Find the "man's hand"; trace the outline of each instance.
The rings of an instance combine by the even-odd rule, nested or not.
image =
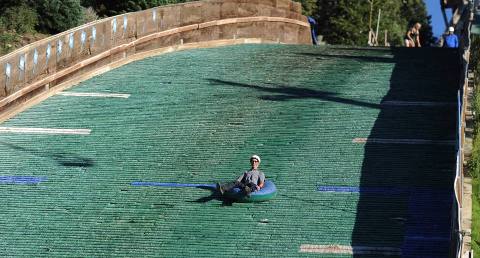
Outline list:
[[[264,182],[260,182],[260,183],[257,187],[258,190],[262,188],[263,188],[264,184]]]
[[[256,185],[256,189],[257,191],[260,190],[260,186]]]

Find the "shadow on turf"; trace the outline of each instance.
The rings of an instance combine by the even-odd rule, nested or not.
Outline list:
[[[330,46],[329,49],[337,50],[342,51],[353,51],[358,52],[359,50],[363,50],[367,51],[371,50],[377,52],[384,52],[391,53],[391,49],[387,47],[356,47],[334,46]]]
[[[355,222],[352,232],[351,245],[365,247],[379,246],[399,249],[402,257],[448,257],[451,250],[450,233],[452,223],[451,208],[455,169],[455,147],[450,145],[432,144],[380,144],[373,142],[368,142],[363,145],[364,150],[359,188],[382,187],[394,189],[400,187],[409,187],[416,190],[404,195],[382,195],[359,192]],[[435,48],[409,49],[405,48],[391,48],[392,58],[383,58],[385,51],[376,52],[371,50],[365,54],[370,56],[329,55],[324,57],[332,57],[359,60],[367,62],[390,62],[394,64],[390,79],[388,92],[384,95],[382,102],[390,100],[412,102],[455,102],[459,83],[459,56],[452,50]],[[430,107],[414,106],[382,106],[369,134],[358,136],[373,139],[404,139],[455,140],[456,108],[451,106],[447,107]],[[352,257],[365,257],[360,253],[354,253]],[[447,194],[436,194],[440,191]]]
[[[333,54],[311,53],[299,53],[296,55],[308,56],[316,58],[318,60],[325,60],[334,58],[338,58],[355,60],[364,62],[368,62],[389,63],[395,63],[395,59],[391,57],[372,56],[358,55]]]
[[[201,203],[205,203],[214,200],[220,201],[222,202],[222,206],[232,206],[233,202],[232,200],[227,198],[222,195],[214,188],[206,186],[199,186],[195,188],[197,188],[206,190],[210,191],[210,195],[208,196],[202,197],[194,201],[186,201],[188,202]]]
[[[91,167],[94,165],[94,161],[91,159],[78,156],[68,153],[49,153],[45,151],[30,149],[13,144],[4,142],[0,142],[0,144],[14,150],[45,158],[53,159],[55,161],[59,164],[66,167]]]
[[[273,87],[235,82],[218,79],[208,79],[212,85],[220,85],[224,86],[227,85],[239,87],[255,89],[261,91],[270,93],[274,93],[276,95],[269,95],[261,96],[260,99],[274,101],[286,101],[294,99],[317,99],[327,101],[331,101],[346,104],[378,109],[381,108],[379,104],[370,103],[362,101],[349,99],[341,97],[336,96],[335,97],[336,93],[305,88],[295,87],[283,85],[274,85],[270,83],[266,83],[263,85],[269,85]]]

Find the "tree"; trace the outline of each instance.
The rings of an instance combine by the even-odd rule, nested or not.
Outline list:
[[[38,29],[43,32],[54,34],[64,31],[76,26],[80,25],[83,20],[83,10],[80,4],[80,0],[30,0],[32,1],[31,5],[35,7],[41,18],[39,22]]]
[[[366,45],[368,39],[369,23],[369,17],[370,9],[368,1],[328,0],[319,0],[318,12],[315,15],[319,25],[319,32],[324,35],[326,41],[333,44],[360,45]]]
[[[401,1],[375,1],[372,6],[374,11],[377,10],[381,10],[381,14],[379,26],[379,32],[378,39],[380,46],[382,43],[382,39],[385,39],[385,33],[387,38],[386,41],[391,45],[402,45],[404,40],[403,39],[406,32],[407,24],[406,20],[402,14],[402,10],[403,4]],[[376,30],[376,25],[378,21],[378,15],[374,15],[374,25],[372,25],[373,29]]]
[[[122,1],[100,0],[82,0],[81,4],[85,7],[92,6],[99,16],[104,17],[112,16],[128,12],[138,11],[162,5],[189,2],[189,0],[134,0]]]
[[[5,25],[3,23],[1,18],[0,21],[0,55],[6,54],[7,53],[13,49],[15,44],[18,42],[19,38],[18,34],[7,30]]]
[[[23,3],[19,5],[12,6],[5,9],[0,17],[1,22],[5,30],[10,31],[10,32],[23,34],[24,33],[31,33],[35,31],[35,28],[38,24],[38,19],[36,11],[32,8]]]
[[[307,16],[311,16],[317,11],[317,7],[316,0],[293,0],[302,4],[302,10],[303,14]]]
[[[27,1],[25,0],[3,0],[1,1],[0,2],[0,14],[2,14],[4,13],[6,9],[13,7],[22,5],[27,3]]]
[[[356,1],[342,0],[317,0],[317,10],[313,15],[317,19],[319,26],[319,32],[323,35],[327,42],[334,44],[359,45],[366,45],[368,41],[368,33],[370,29],[370,16],[372,30],[376,32],[376,27],[378,12],[381,8],[381,17],[379,29],[379,42],[384,38],[385,31],[387,32],[388,42],[392,45],[399,45],[403,44],[403,38],[409,25],[414,21],[422,23],[421,38],[423,45],[428,45],[435,41],[431,28],[425,5],[422,0],[360,0]],[[372,6],[372,15],[370,13]]]

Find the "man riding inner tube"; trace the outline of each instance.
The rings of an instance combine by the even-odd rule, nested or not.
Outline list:
[[[230,192],[233,188],[240,188],[245,195],[249,196],[253,192],[258,191],[265,186],[265,176],[263,172],[258,169],[261,161],[260,157],[258,155],[254,155],[250,157],[251,170],[245,171],[235,182],[222,183],[217,183],[217,189],[223,196],[225,192]]]

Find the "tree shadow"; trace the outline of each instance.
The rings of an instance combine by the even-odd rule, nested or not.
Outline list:
[[[352,51],[357,52],[360,50],[370,51],[370,50],[378,53],[381,52],[387,53],[391,53],[391,49],[388,47],[355,47],[337,46],[332,46],[328,48],[330,49],[342,51]]]
[[[66,167],[91,167],[95,164],[93,159],[81,157],[70,153],[49,153],[45,151],[30,149],[23,147],[10,143],[4,142],[0,142],[0,144],[13,150],[18,151],[45,158],[51,159],[55,161],[59,164]]]
[[[270,87],[259,85],[243,83],[211,78],[212,79],[206,79],[213,85],[220,86],[224,86],[226,85],[238,87],[254,89],[260,91],[270,93],[274,93],[274,95],[266,95],[258,97],[263,100],[276,101],[285,101],[297,99],[316,99],[326,101],[331,101],[345,104],[378,109],[380,108],[380,104],[371,103],[357,100],[354,100],[336,96],[337,94],[332,92],[303,88],[284,85],[274,85],[270,83],[262,83],[265,85],[270,85]]]
[[[319,60],[322,60],[336,58],[348,59],[360,61],[365,62],[369,62],[388,63],[395,63],[395,62],[394,58],[390,57],[373,56],[363,55],[356,55],[334,54],[312,53],[297,53],[297,55],[307,56],[314,57]]]

